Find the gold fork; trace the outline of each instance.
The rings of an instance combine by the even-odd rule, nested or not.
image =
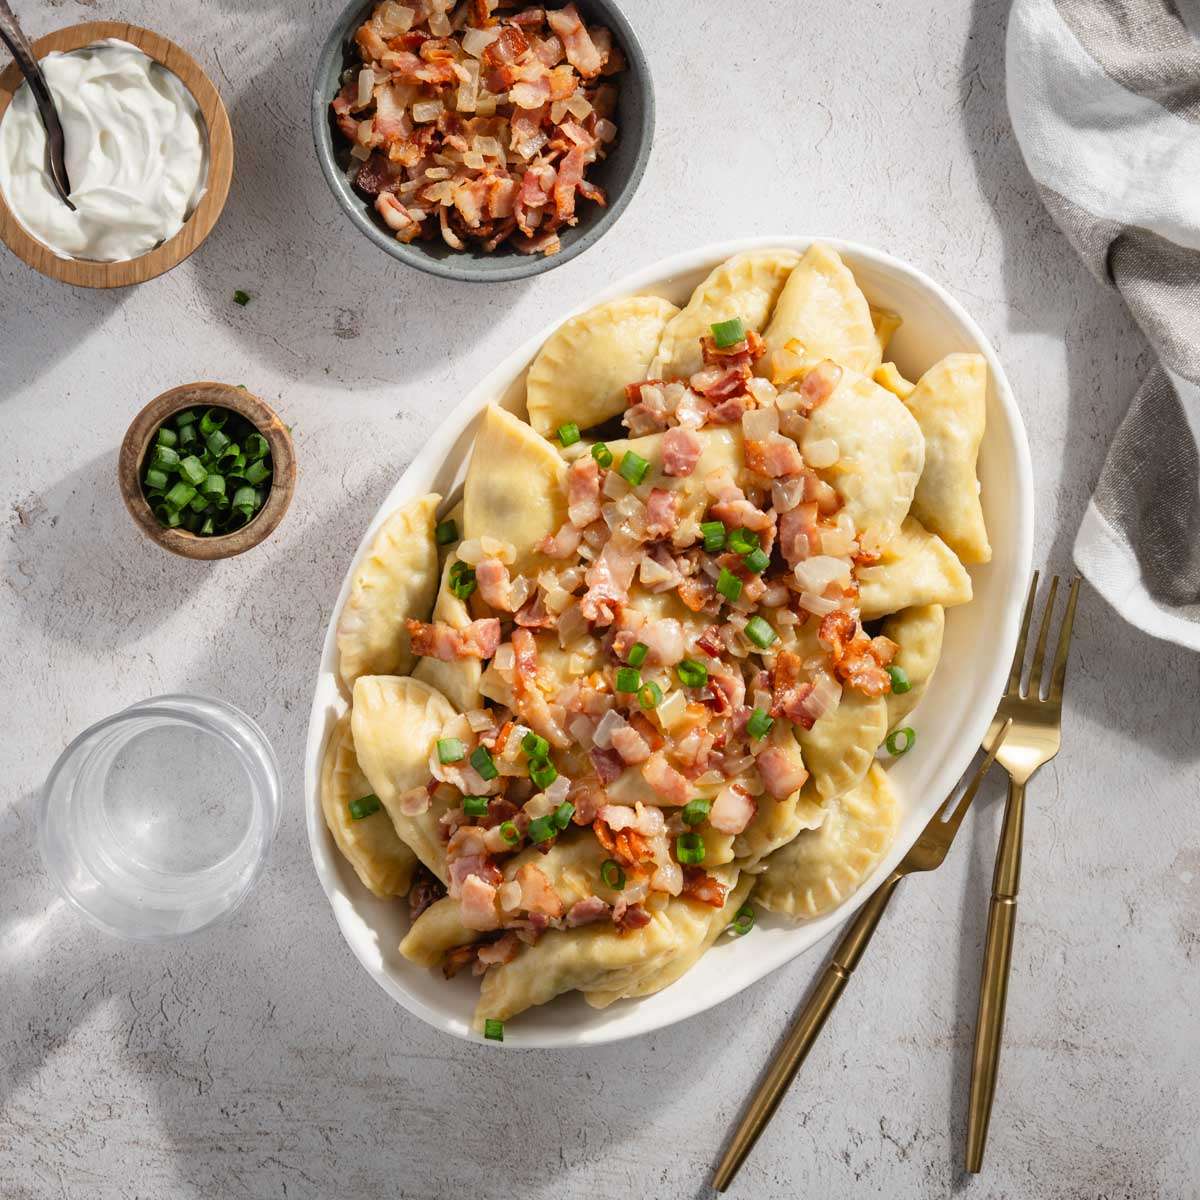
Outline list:
[[[712,1180],[715,1190],[723,1192],[728,1187],[771,1118],[820,1033],[872,937],[901,878],[911,873],[932,871],[942,864],[966,813],[1006,737],[1011,721],[1000,725],[985,759],[957,803],[953,794],[943,803],[900,863],[864,905],[840,941],[830,963],[792,1027],[776,1059],[754,1093]]]
[[[1056,575],[1051,582],[1030,667],[1028,689],[1021,691],[1026,648],[1040,576],[1034,571],[1006,692],[982,745],[996,752],[995,734],[1002,728],[1009,730],[996,759],[1011,777],[995,865],[983,964],[968,1107],[966,1169],[973,1174],[981,1171],[996,1083],[1014,935],[1022,853],[1025,785],[1036,770],[1054,757],[1060,748],[1062,702],[1068,654],[1080,582],[1078,576],[1072,581],[1045,698],[1041,696],[1046,652],[1059,581]]]

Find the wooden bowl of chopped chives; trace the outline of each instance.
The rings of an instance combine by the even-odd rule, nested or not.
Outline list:
[[[264,540],[281,522],[294,492],[296,470],[292,437],[275,412],[261,399],[243,387],[213,382],[195,382],[170,389],[147,404],[129,426],[118,456],[118,480],[124,504],[143,533],[165,549],[190,559],[213,560],[241,554]]]

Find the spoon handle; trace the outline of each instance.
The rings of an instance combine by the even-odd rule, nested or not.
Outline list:
[[[69,198],[70,186],[66,171],[64,154],[65,140],[60,120],[46,80],[28,37],[24,33],[8,0],[0,0],[0,38],[7,46],[29,85],[47,134],[48,170],[55,187],[63,200],[70,208],[75,209]]]

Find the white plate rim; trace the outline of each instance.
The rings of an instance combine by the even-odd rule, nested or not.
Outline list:
[[[347,928],[347,907],[353,908],[337,877],[337,852],[325,826],[319,795],[322,755],[330,727],[335,723],[320,695],[331,679],[336,686],[336,622],[349,593],[351,580],[377,528],[391,511],[423,489],[411,487],[409,481],[432,464],[444,464],[457,442],[470,443],[464,435],[487,403],[501,395],[532,359],[548,336],[566,319],[606,301],[667,286],[674,277],[716,265],[732,255],[769,247],[802,252],[815,242],[827,244],[847,259],[866,262],[900,275],[932,294],[963,326],[987,361],[995,396],[1005,417],[1005,428],[999,431],[990,420],[985,439],[1005,433],[1018,509],[1014,541],[1014,582],[997,634],[993,660],[981,683],[999,701],[1006,683],[1032,567],[1034,506],[1032,461],[1023,419],[998,355],[981,328],[953,295],[918,267],[868,245],[835,237],[811,235],[761,235],[710,243],[654,262],[618,279],[553,320],[504,358],[450,410],[423,448],[412,459],[367,526],[349,564],[330,617],[323,644],[305,746],[304,796],[306,825],[313,864],[344,940],[368,974],[403,1008],[438,1030],[479,1045],[479,1036],[403,987],[385,968],[370,962]],[[633,1028],[602,1026],[584,1031],[539,1029],[527,1019],[502,1042],[489,1042],[488,1046],[507,1049],[566,1049],[598,1046],[653,1032],[699,1014],[727,1000],[816,945],[854,914],[912,845],[898,837],[888,853],[853,895],[832,911],[788,930],[789,945],[764,955],[752,972],[732,972],[720,983],[674,1013],[658,1013]],[[957,751],[937,766],[928,787],[933,794],[947,794],[969,766],[993,716],[991,706],[980,706],[964,718]]]

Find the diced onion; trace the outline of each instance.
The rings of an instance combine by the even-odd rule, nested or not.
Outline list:
[[[606,750],[611,747],[611,736],[616,730],[629,728],[628,722],[624,718],[617,710],[613,709],[605,713],[596,728],[593,737],[594,744]]]
[[[805,459],[812,468],[821,469],[832,467],[840,459],[840,452],[837,442],[829,437],[820,439],[811,439],[803,445],[803,454]]]
[[[580,714],[570,720],[567,729],[574,741],[585,749],[590,749],[593,744],[593,723],[586,715]]]
[[[452,31],[450,20],[444,13],[433,13],[428,19],[428,26],[431,32],[435,37],[442,38],[448,37]]]
[[[412,26],[415,19],[415,11],[411,8],[401,5],[393,0],[386,0],[376,12],[375,16],[384,35],[391,36],[407,32]]]
[[[772,480],[772,502],[776,512],[780,513],[790,511],[798,506],[803,497],[805,488],[805,480],[803,476],[791,476],[780,479]]]
[[[794,575],[797,583],[803,591],[821,595],[832,584],[837,584],[842,587],[848,587],[851,579],[851,567],[848,561],[823,554],[812,557],[798,563],[794,569]]]
[[[556,125],[560,124],[566,115],[568,110],[566,101],[562,100],[556,100],[551,104],[550,118],[552,123]]]
[[[669,730],[681,723],[686,718],[687,701],[686,696],[680,689],[669,693],[667,697],[657,708],[654,713],[662,728]]]
[[[425,170],[425,177],[431,181],[437,181],[449,179],[451,175],[450,168],[442,167],[430,167]]]
[[[617,128],[613,122],[605,118],[601,118],[596,123],[594,132],[597,140],[606,143],[613,141],[616,136]]]
[[[611,499],[618,499],[628,494],[630,490],[629,483],[615,470],[609,470],[606,475],[602,489],[604,495]]]
[[[594,111],[593,106],[582,92],[576,90],[566,102],[567,109],[573,116],[582,121]]]
[[[747,440],[760,442],[768,440],[772,434],[779,433],[779,411],[773,406],[748,410],[742,417],[743,434]]]
[[[565,650],[588,633],[588,624],[577,603],[573,603],[563,611],[559,617],[557,629],[560,647]]]
[[[807,611],[817,616],[824,616],[836,610],[839,606],[837,602],[808,592],[801,592],[797,598],[798,604]]]
[[[364,67],[358,72],[357,83],[357,103],[360,108],[369,104],[372,98],[373,90],[375,82],[374,73],[370,67]]]
[[[821,529],[820,540],[822,554],[840,558],[849,557],[854,551],[856,547],[856,541],[852,532],[843,527]]]
[[[464,29],[461,44],[465,53],[477,59],[481,57],[485,49],[500,36],[500,29],[498,25],[485,29],[479,29],[471,27]]]
[[[468,151],[463,156],[463,161],[464,165],[474,170],[483,170],[485,167],[485,160],[482,154],[477,151]]]
[[[482,708],[468,711],[465,715],[467,722],[473,732],[479,733],[492,728],[494,722],[490,713]]]
[[[501,885],[497,894],[501,909],[506,912],[516,911],[520,906],[523,890],[521,884],[514,880]]]
[[[499,646],[492,661],[492,665],[497,670],[503,673],[513,672],[515,665],[515,652],[511,642],[506,642]]]
[[[418,123],[425,123],[436,121],[442,112],[444,107],[441,99],[420,100],[412,106],[411,113],[414,121]]]
[[[516,551],[512,543],[486,535],[484,535],[478,540],[485,556],[497,558],[507,565],[514,564],[516,557]]]

